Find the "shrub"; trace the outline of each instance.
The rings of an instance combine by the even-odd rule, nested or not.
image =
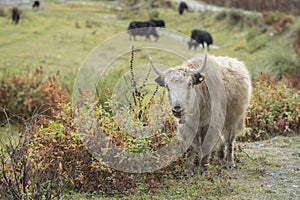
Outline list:
[[[218,22],[219,21],[224,20],[227,16],[227,15],[226,11],[220,11],[222,12],[218,12],[215,18]]]
[[[283,16],[283,14],[277,11],[268,11],[270,12],[265,12],[263,13],[263,17],[262,19],[263,23],[268,25],[272,25],[280,20]]]
[[[289,80],[291,84],[295,89],[299,91],[300,89],[300,81],[299,83],[300,77],[300,69],[295,69],[297,70],[294,70],[289,74],[286,75],[287,79]]]
[[[60,199],[64,188],[65,183],[68,179],[64,176],[60,163],[54,162],[42,165],[46,163],[40,163],[40,160],[34,159],[32,155],[28,152],[32,152],[32,148],[27,141],[27,138],[23,136],[19,136],[17,140],[10,138],[8,145],[1,142],[0,151],[0,195],[2,199],[14,199],[18,200],[29,199]],[[51,166],[58,170],[52,171],[51,177],[45,176],[45,172],[48,172],[49,168],[51,171]]]
[[[3,108],[8,115],[8,118],[15,120],[19,118],[29,119],[33,116],[42,115],[51,115],[51,109],[54,109],[58,102],[63,102],[68,100],[67,90],[62,88],[59,84],[60,75],[57,73],[56,75],[49,77],[45,77],[41,67],[32,72],[31,72],[29,68],[23,73],[9,74],[4,74],[0,81],[0,121],[7,120],[7,116],[2,111]]]
[[[255,28],[251,28],[248,32],[246,37],[246,41],[248,42],[254,39],[260,35],[261,34],[260,30],[256,27]]]
[[[5,17],[7,15],[4,9],[5,8],[0,7],[0,17]]]
[[[259,35],[253,38],[253,39],[248,41],[247,43],[247,47],[246,47],[249,53],[253,53],[261,49],[266,46],[267,42],[268,39],[266,35]],[[248,35],[249,39],[253,36],[252,35]]]
[[[66,191],[88,192],[108,195],[115,194],[134,193],[136,188],[141,184],[145,185],[145,190],[156,189],[152,186],[161,179],[161,172],[140,174],[132,174],[125,172],[118,171],[107,166],[101,160],[95,159],[93,155],[89,152],[82,140],[82,134],[88,134],[88,132],[81,132],[75,127],[73,112],[71,104],[62,104],[56,112],[54,119],[43,118],[37,123],[31,124],[22,135],[22,138],[26,138],[22,144],[12,148],[5,149],[0,156],[0,168],[2,173],[0,173],[0,195],[9,199],[52,199],[62,197]],[[120,129],[114,126],[112,115],[108,111],[110,107],[99,105],[96,110],[100,126],[118,147],[126,146],[131,152],[144,152],[148,149],[154,149],[157,145],[165,141],[163,137],[155,137],[151,138],[139,137],[134,137],[127,135]],[[1,148],[5,147],[7,145],[2,143]],[[11,152],[17,152],[17,155]]]
[[[277,135],[281,135],[288,136],[294,134],[299,134],[300,128],[300,93],[299,89],[292,88],[288,80],[284,76],[281,82],[277,82],[264,74],[260,74],[257,78],[253,83],[253,88],[251,104],[246,121],[247,129],[243,136],[239,137],[239,140],[244,141],[254,141],[259,140],[268,139]]]
[[[298,57],[300,58],[300,28],[299,26],[295,32],[297,37],[293,43],[293,46]]]
[[[295,71],[300,69],[300,66],[299,61],[296,55],[291,51],[272,51],[268,56],[266,59],[267,60],[270,62],[267,64],[270,69],[270,73],[276,80],[280,80],[281,77],[287,74],[290,74],[295,72]]]
[[[254,12],[250,14],[251,13],[246,14],[241,10],[235,9],[231,9],[227,11],[224,11],[226,10],[220,12],[215,16],[215,20],[220,21],[225,19],[228,18],[229,22],[229,24],[233,26],[239,24],[237,23],[241,23],[241,26],[243,26],[245,22],[249,27],[253,27],[251,26],[256,25],[261,17],[259,14]]]
[[[235,25],[239,23],[239,22],[243,23],[244,21],[245,16],[243,12],[243,11],[235,9],[231,9],[228,13],[229,21],[230,25]]]
[[[159,11],[151,11],[147,14],[149,15],[149,19],[158,19],[159,17]]]
[[[257,24],[258,24],[259,21],[261,17],[262,16],[258,13],[252,12],[251,14],[247,14],[245,17],[245,21],[248,26],[251,27]]]

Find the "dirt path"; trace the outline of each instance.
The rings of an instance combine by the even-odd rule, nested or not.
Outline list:
[[[252,188],[252,193],[244,193],[242,192],[233,198],[241,199],[241,197],[247,199],[289,199],[293,200],[300,199],[300,136],[294,137],[278,137],[265,141],[250,143],[242,143],[239,145],[243,146],[244,152],[251,158],[243,158],[248,160],[243,160],[247,167],[240,170],[233,170],[233,178],[236,185],[241,187],[241,191],[244,185]]]
[[[215,12],[224,10],[224,8],[216,6],[206,4],[199,2],[195,0],[185,0],[185,1],[189,8],[189,10],[196,12],[201,11],[215,11]],[[183,1],[181,0],[172,0],[175,2],[179,4],[179,3]]]

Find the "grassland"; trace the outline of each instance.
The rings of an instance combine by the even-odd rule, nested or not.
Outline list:
[[[70,76],[74,77],[81,64],[89,53],[99,44],[114,35],[126,30],[130,21],[135,20],[147,20],[152,12],[159,12],[159,18],[166,20],[166,28],[182,33],[188,37],[192,28],[200,28],[208,30],[213,35],[216,48],[211,49],[209,53],[216,55],[223,55],[236,57],[246,63],[253,76],[260,72],[266,72],[270,74],[277,70],[278,66],[274,66],[273,60],[277,58],[287,57],[290,62],[291,67],[296,64],[292,44],[296,36],[294,32],[300,25],[299,19],[295,17],[294,23],[287,26],[287,30],[280,35],[270,36],[274,30],[271,25],[266,33],[257,35],[255,44],[262,44],[257,47],[252,47],[253,44],[247,42],[246,37],[249,31],[256,28],[239,23],[232,25],[228,19],[216,20],[216,13],[209,12],[197,13],[188,13],[182,16],[178,16],[176,9],[144,9],[132,12],[126,11],[118,11],[103,4],[87,5],[75,4],[77,5],[46,4],[48,5],[38,10],[34,10],[29,8],[23,8],[22,17],[19,25],[13,25],[10,20],[9,16],[4,17],[0,17],[0,22],[1,26],[0,31],[0,70],[13,72],[22,71],[27,66],[34,68],[38,66],[43,66],[46,72],[50,74],[58,71],[65,76]],[[167,41],[168,35],[162,35],[158,43],[167,46],[173,44],[175,41]],[[169,63],[168,55],[160,53],[159,59]],[[184,42],[178,41],[178,48],[186,48],[187,52],[187,46]],[[129,58],[120,60],[118,65],[127,65]],[[132,48],[126,38],[120,45],[128,45],[128,49]],[[147,53],[144,53],[142,58],[145,58]],[[190,55],[197,53],[192,51]],[[252,49],[260,48],[256,51]],[[253,50],[253,54],[248,52]],[[147,63],[147,59],[143,63]]]
[[[285,31],[277,35],[273,35],[274,29],[271,25],[267,27],[267,32],[258,34],[250,42],[247,37],[251,31],[257,31],[258,27],[254,25],[251,27],[240,22],[234,24],[227,18],[216,20],[218,13],[209,12],[197,13],[188,13],[179,17],[176,9],[161,8],[153,9],[143,9],[131,12],[125,11],[119,11],[101,2],[94,5],[72,4],[49,4],[38,10],[24,7],[20,24],[12,25],[9,16],[0,17],[0,74],[21,72],[28,66],[33,69],[39,66],[43,66],[45,72],[50,75],[59,71],[62,75],[63,81],[68,83],[71,88],[75,77],[86,57],[103,42],[126,30],[130,21],[137,20],[147,20],[152,12],[159,12],[159,18],[165,19],[168,29],[189,36],[191,29],[196,28],[208,30],[213,35],[215,47],[210,50],[210,54],[235,57],[245,62],[254,78],[258,72],[264,72],[276,77],[283,66],[279,61],[284,61],[285,68],[291,68],[299,67],[292,45],[296,37],[294,32],[300,25],[299,17],[294,17],[294,24],[288,24]],[[299,184],[299,169],[297,165],[299,161],[299,137],[287,139],[282,137],[260,143],[241,143],[242,148],[237,153],[237,168],[231,172],[223,170],[217,165],[212,165],[206,177],[198,177],[186,178],[182,175],[171,177],[167,176],[163,178],[163,184],[156,187],[153,192],[141,184],[134,196],[120,196],[104,197],[99,195],[71,193],[67,198],[75,199],[204,199],[294,199],[300,195],[297,189]],[[186,43],[177,39],[170,39],[162,30],[158,30],[161,37],[157,43],[144,41],[140,37],[138,42],[129,42],[126,33],[122,35],[119,45],[130,50],[133,43],[137,46],[154,46],[163,50],[146,49],[136,52],[135,66],[142,66],[148,64],[148,56],[151,55],[155,60],[168,66],[180,63],[183,59],[162,49],[167,48],[173,48],[192,56],[196,51],[188,51]],[[112,62],[110,70],[104,71],[109,75],[102,81],[112,88],[121,75],[128,70],[130,55],[128,52]],[[92,62],[97,67],[103,58],[118,50],[118,46],[104,48],[104,53]],[[199,49],[196,53],[203,52]]]

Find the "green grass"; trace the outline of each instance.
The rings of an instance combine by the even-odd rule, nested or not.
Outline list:
[[[62,74],[66,75],[72,73],[74,74],[87,54],[99,43],[110,35],[117,32],[114,25],[106,23],[96,24],[97,13],[108,14],[109,10],[91,7],[85,7],[77,9],[70,6],[49,5],[45,8],[37,11],[31,10],[24,10],[19,25],[15,25],[11,24],[8,18],[0,18],[2,26],[0,33],[0,51],[1,57],[0,68],[12,71],[22,70],[27,65],[34,67],[42,65],[48,73],[54,73],[59,70]],[[91,29],[86,27],[89,21],[92,25]],[[76,29],[76,23],[81,27]],[[101,15],[97,18],[101,19]]]
[[[132,13],[127,11],[123,12],[114,10],[99,4],[95,5],[70,5],[50,4],[39,10],[24,9],[21,20],[18,26],[11,24],[9,16],[5,17],[0,17],[0,50],[0,67],[1,71],[6,70],[12,72],[23,70],[26,66],[35,67],[42,65],[46,72],[50,74],[59,71],[68,78],[74,77],[81,64],[85,58],[98,44],[115,34],[125,31],[130,21],[137,20],[147,20],[152,10],[148,9],[136,11]],[[219,48],[210,50],[211,54],[235,57],[245,62],[254,76],[259,72],[265,72],[272,74],[272,60],[274,52],[283,53],[290,56],[294,54],[291,45],[295,37],[293,31],[298,27],[300,23],[297,17],[295,23],[288,26],[288,30],[281,35],[271,37],[272,27],[268,27],[269,31],[256,39],[247,43],[246,38],[248,32],[251,28],[246,25],[242,28],[240,24],[231,27],[229,19],[215,20],[217,14],[209,12],[199,13],[188,13],[179,17],[176,9],[155,9],[159,14],[159,18],[166,20],[166,27],[189,36],[191,28],[204,29],[210,31],[214,38],[214,42]],[[120,66],[127,66],[129,58],[118,61]],[[158,42],[169,45],[166,37],[162,36]],[[169,57],[164,54],[160,54],[160,60],[169,61]],[[187,45],[182,43],[183,48],[187,49]],[[196,54],[192,50],[189,55]],[[291,65],[298,65],[294,61]],[[142,42],[142,37],[138,40]],[[128,45],[128,49],[132,48]],[[148,56],[144,56],[146,60]]]

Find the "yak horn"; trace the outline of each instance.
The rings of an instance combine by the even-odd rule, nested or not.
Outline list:
[[[151,58],[150,56],[149,58],[151,66],[155,73],[159,75],[159,76],[163,76],[165,74],[163,72],[156,67]]]
[[[200,68],[195,71],[198,73],[200,73],[205,69],[206,65],[207,58],[207,54],[205,54],[204,60],[202,66]]]

